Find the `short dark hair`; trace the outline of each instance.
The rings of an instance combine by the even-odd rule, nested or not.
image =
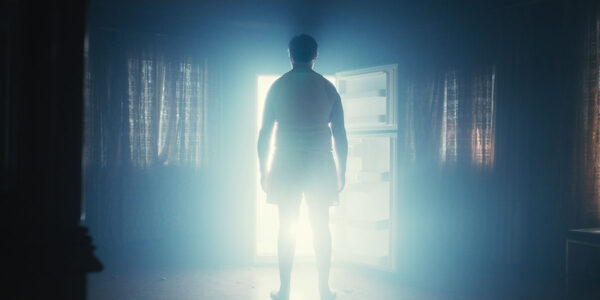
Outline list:
[[[317,50],[318,46],[316,40],[312,37],[308,35],[304,34],[299,35],[295,36],[289,41],[288,48],[292,59],[297,62],[308,62],[316,58],[317,54]]]

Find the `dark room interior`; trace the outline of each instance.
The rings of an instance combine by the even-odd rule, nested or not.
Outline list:
[[[295,34],[307,33],[318,41],[318,56],[314,69],[337,87],[345,112],[349,143],[348,170],[339,205],[330,210],[333,245],[331,284],[339,299],[600,299],[600,2],[591,0],[423,0],[290,1],[212,0],[195,1],[139,0],[38,1],[8,0],[0,4],[1,23],[0,190],[2,205],[3,299],[269,299],[269,292],[277,287],[277,214],[261,189],[256,148],[265,96],[274,80],[290,70],[288,43]],[[298,242],[290,300],[318,299],[308,217],[302,207],[296,231]]]

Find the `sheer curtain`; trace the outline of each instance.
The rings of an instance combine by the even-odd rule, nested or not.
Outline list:
[[[490,168],[494,167],[495,137],[495,70],[492,66],[468,76],[456,70],[449,71],[423,82],[411,84],[408,88],[405,111],[406,125],[406,152],[409,161],[414,162],[418,159],[437,162],[441,165],[453,165],[460,161],[468,165],[475,165]]]
[[[472,86],[472,111],[471,150],[471,161],[476,165],[489,168],[493,168],[494,164],[495,142],[495,113],[496,115],[495,102],[495,69],[492,68],[474,76]]]
[[[576,167],[578,175],[575,188],[574,215],[571,219],[571,227],[587,227],[600,225],[600,102],[600,10],[596,6],[595,13],[589,18],[584,38],[583,69],[580,102],[579,106],[577,130],[577,147]]]
[[[440,139],[440,161],[444,163],[456,163],[458,156],[458,148],[459,120],[459,93],[465,88],[463,87],[459,88],[458,80],[456,71],[450,71],[445,74],[442,91],[444,93],[441,95],[442,101],[442,108]]]
[[[185,59],[181,61],[167,62],[161,57],[152,58],[143,55],[142,57],[132,57],[128,59],[128,88],[129,144],[130,159],[135,166],[148,167],[154,164],[175,165],[182,165],[194,167],[200,167],[205,160],[206,133],[206,102],[207,94],[206,71],[206,61],[200,62],[194,62],[190,59]]]
[[[84,169],[84,194],[87,222],[96,239],[119,243],[165,237],[169,231],[184,230],[183,220],[198,217],[191,214],[190,209],[202,194],[195,188],[202,179],[214,150],[209,145],[209,124],[217,123],[208,120],[211,103],[216,103],[209,77],[209,59],[201,53],[202,43],[194,44],[187,39],[145,34],[139,34],[109,30],[95,30],[90,33],[90,46],[86,78]]]

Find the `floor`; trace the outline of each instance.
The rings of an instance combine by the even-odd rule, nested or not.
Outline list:
[[[88,299],[187,299],[268,300],[270,291],[276,288],[278,284],[277,269],[272,265],[262,267],[214,268],[199,270],[177,268],[179,269],[130,270],[114,271],[106,270],[100,273],[88,275]],[[367,272],[354,269],[340,267],[332,270],[331,283],[338,295],[337,299],[341,300],[416,299],[420,300],[437,299],[465,299],[467,298],[425,291],[421,289],[404,286],[400,286],[390,279],[386,279],[371,272]],[[299,266],[294,271],[293,275],[292,300],[317,300],[316,271],[313,266]]]

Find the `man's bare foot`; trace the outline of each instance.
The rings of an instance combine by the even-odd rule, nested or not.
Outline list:
[[[289,291],[285,292],[285,291],[280,290],[276,292],[271,292],[270,295],[271,299],[276,300],[289,300]]]
[[[336,293],[332,291],[329,289],[325,290],[320,291],[320,300],[334,300],[336,297]]]

